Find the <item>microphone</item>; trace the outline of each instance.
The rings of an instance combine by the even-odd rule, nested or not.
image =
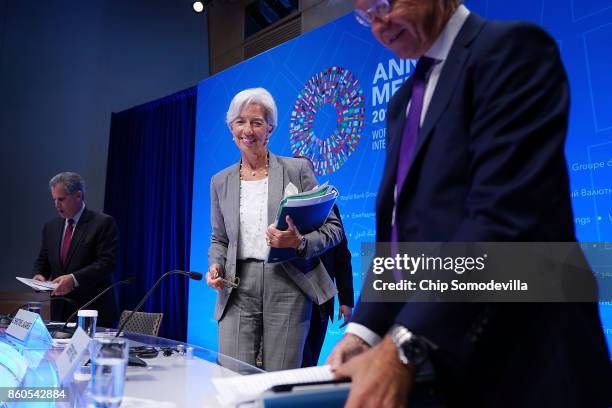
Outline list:
[[[179,270],[172,270],[163,274],[155,283],[143,297],[137,305],[119,327],[115,337],[118,337],[122,332],[127,323],[128,323],[136,312],[140,310],[140,309],[144,303],[156,288],[158,287],[162,280],[168,276],[178,274],[189,277],[191,279],[198,280],[202,280],[202,273]]]
[[[101,292],[89,301],[76,310],[74,313],[69,316],[64,324],[60,329],[56,330],[51,334],[53,338],[63,339],[72,337],[73,333],[64,331],[69,322],[76,316],[79,311],[84,309],[100,298],[103,295],[115,287],[122,284],[131,284],[135,279],[135,277],[129,277],[121,281],[116,282],[107,287]]]
[[[191,279],[199,281],[200,280],[202,280],[203,276],[203,274],[199,272],[186,271],[178,270],[174,270],[170,272],[175,272],[182,275],[187,276]]]

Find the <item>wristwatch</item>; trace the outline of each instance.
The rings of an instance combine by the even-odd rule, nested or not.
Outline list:
[[[428,343],[418,336],[414,335],[413,333],[403,326],[395,324],[390,330],[389,335],[396,346],[398,351],[398,358],[403,365],[414,365],[419,366],[428,359]]]
[[[305,255],[307,243],[306,237],[302,235],[301,240],[299,244],[296,248],[296,254],[301,257],[302,257]]]

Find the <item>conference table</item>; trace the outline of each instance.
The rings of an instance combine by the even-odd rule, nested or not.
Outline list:
[[[146,367],[128,367],[125,380],[124,395],[121,407],[154,407],[158,408],[185,407],[222,407],[212,382],[213,378],[219,378],[260,373],[264,371],[240,361],[205,348],[168,339],[135,333],[127,332],[122,336],[130,341],[130,347],[153,347],[161,352],[155,357],[141,359],[147,363]],[[15,380],[20,387],[60,387],[55,362],[64,348],[60,345],[55,345],[46,349],[30,349],[17,343],[0,329],[0,387],[15,386]],[[6,407],[76,407],[87,406],[88,400],[86,389],[88,377],[77,370],[74,374],[72,383],[67,387],[69,400],[64,402],[8,403]],[[19,370],[20,365],[22,370],[27,365],[26,373],[19,382],[14,372]]]

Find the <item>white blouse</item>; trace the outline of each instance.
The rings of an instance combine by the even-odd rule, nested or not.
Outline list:
[[[237,258],[243,260],[248,258],[252,258],[262,260],[266,259],[268,248],[265,237],[267,226],[268,178],[254,181],[240,181],[240,220],[239,235],[237,253]]]

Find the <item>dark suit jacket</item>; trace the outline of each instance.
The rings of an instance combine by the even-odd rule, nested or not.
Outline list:
[[[472,13],[458,34],[443,68],[423,124],[409,174],[399,196],[397,210],[399,241],[461,242],[478,241],[575,241],[568,176],[564,153],[569,107],[569,90],[566,76],[555,41],[537,26],[518,22],[487,22]],[[395,321],[433,341],[440,347],[432,356],[441,392],[448,403],[455,406],[607,406],[612,403],[610,359],[602,332],[596,304],[554,304],[364,303],[358,305],[353,320],[383,335]],[[389,102],[387,117],[387,160],[377,199],[377,241],[390,241],[395,177],[400,144],[412,83],[409,79]]]
[[[75,301],[75,306],[59,299],[51,303],[51,320],[63,321],[79,307],[94,297],[110,284],[115,265],[118,241],[117,227],[113,218],[105,214],[101,214],[85,208],[76,227],[67,258],[66,265],[61,266],[60,259],[61,243],[64,225],[64,219],[60,217],[55,218],[47,223],[43,228],[40,252],[34,264],[34,274],[41,274],[51,280],[66,274],[74,274],[79,286],[66,296]],[[109,292],[89,307],[99,311],[98,325],[112,327],[116,319],[116,309],[113,290]]]
[[[353,276],[352,271],[351,254],[348,248],[348,241],[344,233],[341,242],[331,249],[322,254],[320,258],[324,265],[331,279],[335,282],[338,293],[339,304],[354,307]],[[328,317],[333,321],[334,317],[334,299],[332,298],[319,307],[321,315]],[[333,211],[344,230],[338,207],[334,204]],[[313,319],[318,317],[313,315]]]

